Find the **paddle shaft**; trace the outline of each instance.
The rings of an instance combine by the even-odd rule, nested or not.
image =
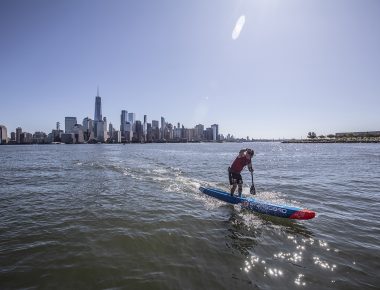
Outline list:
[[[255,186],[253,180],[253,173],[251,170],[251,178],[252,184],[250,189],[250,193],[254,195],[256,194],[256,191]]]

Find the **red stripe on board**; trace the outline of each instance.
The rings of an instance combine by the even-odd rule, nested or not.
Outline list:
[[[292,219],[296,219],[305,220],[314,218],[316,214],[315,212],[310,210],[304,209],[302,209],[292,214],[289,218]]]

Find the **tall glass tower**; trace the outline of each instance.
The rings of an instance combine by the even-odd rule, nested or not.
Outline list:
[[[65,133],[73,133],[73,130],[76,123],[77,125],[77,118],[75,117],[65,117]]]
[[[120,131],[123,133],[121,133],[124,137],[124,132],[126,131],[125,128],[126,123],[128,120],[127,115],[128,117],[128,112],[126,110],[122,110],[121,113],[121,114]]]
[[[131,125],[132,127],[132,131],[135,132],[136,126],[135,121],[136,123],[136,114],[134,113],[128,113],[128,121]]]
[[[166,128],[165,118],[163,117],[161,117],[161,139],[165,139],[165,126]]]
[[[95,101],[95,109],[94,120],[95,122],[100,121],[102,121],[102,117],[101,104],[101,97],[99,95],[99,90],[98,88],[97,95]]]
[[[213,136],[212,140],[214,141],[218,141],[219,139],[219,128],[218,124],[213,124],[212,126],[211,124],[212,132],[212,136]]]

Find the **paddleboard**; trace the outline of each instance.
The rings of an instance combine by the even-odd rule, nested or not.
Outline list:
[[[245,197],[231,196],[230,193],[217,189],[201,187],[198,189],[203,193],[207,195],[218,199],[225,202],[232,204],[240,204],[244,208],[252,211],[274,216],[291,219],[306,220],[314,218],[316,214],[315,212],[310,210],[286,205],[280,205],[269,203],[265,201],[259,200],[255,198]]]

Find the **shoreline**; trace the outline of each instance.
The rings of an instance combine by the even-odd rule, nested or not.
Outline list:
[[[380,143],[380,140],[305,140],[301,139],[303,140],[285,140],[280,143],[298,143],[305,144],[324,143]]]
[[[223,141],[211,142],[203,141],[173,142],[169,141],[165,142],[136,142],[114,143],[109,142],[87,143],[62,143],[58,142],[46,143],[24,143],[20,144],[8,143],[5,144],[0,142],[0,146],[5,146],[40,145],[89,145],[87,144],[93,145],[106,144],[113,145],[142,144],[140,145],[147,144],[184,144],[207,143],[219,144],[224,143],[272,143],[295,144],[317,144],[326,143],[330,144],[337,143],[347,143],[351,144],[356,143],[380,143],[380,140],[311,140],[303,139],[281,140],[264,140],[242,141]]]

